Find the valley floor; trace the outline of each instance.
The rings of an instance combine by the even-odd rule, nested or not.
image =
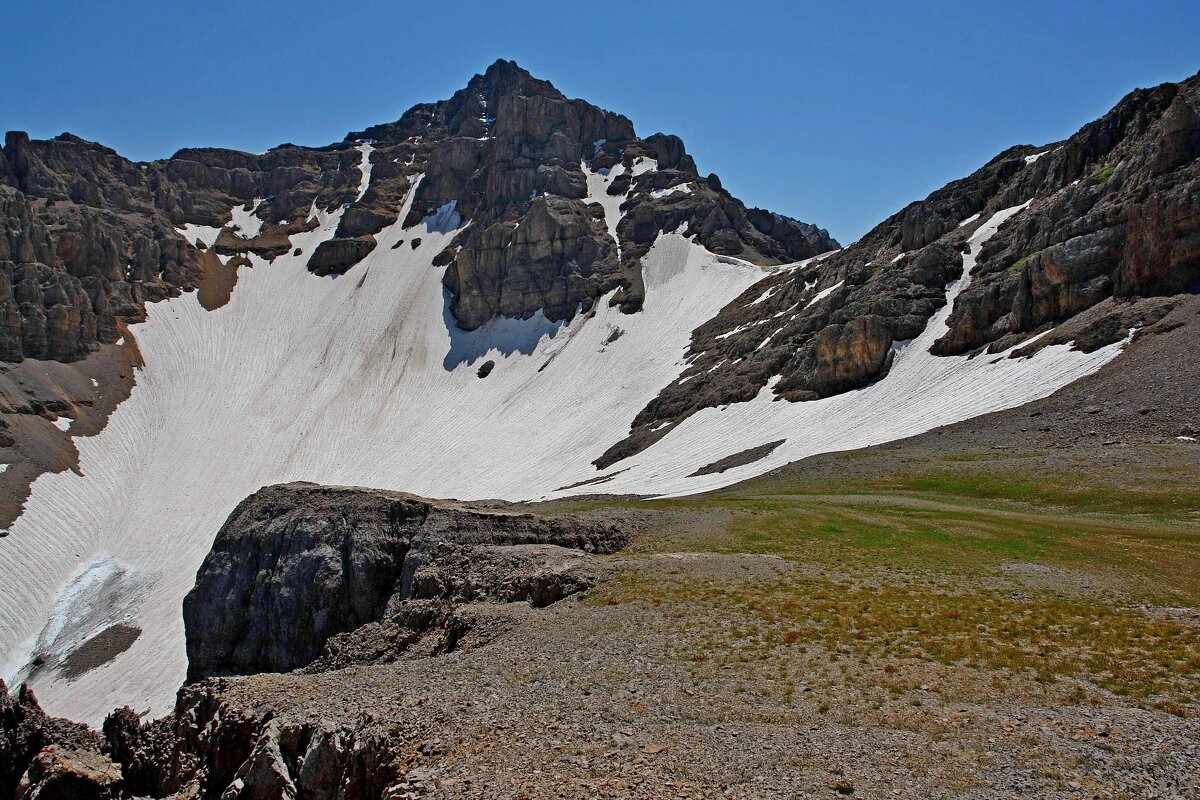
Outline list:
[[[640,533],[628,551],[606,558],[605,577],[587,595],[535,611],[487,645],[442,656],[315,675],[264,675],[227,682],[224,697],[238,707],[273,710],[282,725],[291,718],[379,730],[402,741],[408,777],[395,796],[484,797],[1195,797],[1200,790],[1200,493],[1196,448],[1187,444],[1074,445],[1019,453],[961,446],[928,453],[931,434],[884,448],[822,457],[714,494],[663,501],[624,500],[561,502],[537,508],[625,515]]]

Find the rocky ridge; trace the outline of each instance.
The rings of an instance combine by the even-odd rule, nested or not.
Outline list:
[[[940,357],[1012,350],[1011,357],[1027,356],[1042,346],[1072,342],[1087,352],[1124,338],[1131,329],[1156,323],[1185,295],[1200,293],[1200,74],[1185,81],[1131,92],[1110,112],[1066,140],[1041,147],[1011,147],[973,173],[904,208],[844,250],[796,264],[756,284],[693,333],[685,368],[634,420],[629,437],[614,445],[595,463],[603,469],[647,447],[697,410],[751,400],[767,385],[778,400],[807,401],[838,394],[886,378],[897,345],[915,337],[944,303],[948,284],[962,277],[962,251],[972,232],[998,210],[1028,204],[981,248],[970,284],[957,298],[949,319],[949,330],[931,350]]]
[[[416,106],[396,122],[351,134],[354,139],[369,139],[403,165],[405,174],[423,174],[406,226],[414,225],[437,209],[451,203],[469,224],[434,263],[447,266],[443,281],[452,296],[451,309],[461,328],[472,331],[497,315],[525,318],[540,310],[552,321],[569,319],[615,289],[612,302],[628,312],[640,310],[644,295],[640,261],[659,233],[685,229],[708,249],[763,264],[779,264],[818,254],[837,246],[824,230],[758,209],[748,209],[725,191],[714,174],[702,179],[679,137],[661,134],[638,139],[628,118],[562,95],[551,83],[535,78],[513,62],[500,60],[447,101]],[[625,197],[615,239],[607,230],[602,206],[589,198],[587,172],[613,175],[606,193]],[[372,224],[382,226],[387,214],[379,214]]]
[[[350,143],[320,150],[283,145],[259,156],[221,149],[185,149],[166,160],[136,164],[106,147],[69,134],[39,142],[20,132],[8,132],[0,162],[0,360],[19,361],[24,357],[64,361],[83,359],[100,344],[118,340],[117,323],[143,320],[145,304],[199,288],[233,256],[252,252],[268,258],[288,251],[287,235],[315,224],[309,213],[315,203],[323,208],[353,199],[359,176],[358,155]],[[189,224],[220,229],[211,249],[193,247],[179,230]],[[241,231],[233,222],[231,208],[252,208],[264,223],[259,231]]]
[[[0,359],[77,360],[118,337],[117,323],[144,319],[144,304],[225,280],[230,261],[250,253],[269,259],[290,251],[289,235],[317,226],[318,211],[345,209],[333,237],[309,254],[309,269],[319,275],[340,275],[375,249],[374,235],[395,220],[398,207],[420,177],[409,226],[433,209],[452,203],[469,226],[440,261],[459,326],[473,330],[497,314],[525,318],[542,309],[551,320],[567,319],[603,294],[621,288],[617,302],[631,312],[641,307],[640,258],[658,230],[672,230],[687,220],[706,247],[771,265],[830,250],[836,244],[819,228],[745,206],[722,190],[714,175],[701,182],[678,137],[659,134],[639,140],[627,118],[564,95],[511,62],[499,60],[447,101],[415,105],[397,121],[349,134],[344,141],[316,149],[285,144],[258,155],[216,148],[185,148],[166,160],[136,164],[104,146],[67,134],[42,142],[18,131],[8,132],[0,158]],[[615,241],[605,227],[600,206],[586,202],[585,163],[598,170],[641,159],[654,159],[659,169],[617,182],[641,208]],[[699,191],[685,204],[657,202],[648,193],[690,180]],[[372,142],[370,183],[359,197],[361,142]],[[189,225],[217,229],[211,246],[190,243],[181,231]],[[249,224],[231,212],[240,206]]]

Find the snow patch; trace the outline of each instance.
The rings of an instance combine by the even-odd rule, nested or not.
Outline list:
[[[838,281],[838,282],[829,287],[818,292],[805,306],[806,308],[813,305],[827,297],[843,285],[844,281]]]
[[[114,624],[132,620],[145,597],[144,582],[135,569],[102,552],[71,574],[57,594],[44,624],[36,636],[19,644],[10,655],[3,667],[2,676],[8,684],[13,684],[28,679],[33,666],[31,662],[34,655],[52,664],[60,662],[81,644]]]
[[[769,298],[779,290],[782,286],[778,285],[769,288],[756,299],[749,304],[751,305],[756,305],[763,302]]]
[[[207,248],[211,248],[218,237],[222,229],[219,227],[198,225],[191,223],[187,223],[175,229],[194,247],[198,246],[201,242]]]
[[[657,160],[643,157],[639,157],[634,162],[629,173],[634,177],[651,172],[656,172],[659,168]]]
[[[664,189],[654,190],[650,193],[653,198],[660,199],[676,194],[691,194],[693,190],[690,183],[685,183]]]
[[[368,189],[372,170],[372,164],[370,159],[373,148],[369,142],[362,142],[356,149],[360,152],[361,156],[360,165],[361,176],[355,202],[361,201]]]
[[[247,210],[244,206],[234,206],[231,212],[232,219],[230,224],[231,228],[241,239],[252,239],[260,233],[263,223],[256,213],[263,200],[262,198],[255,198],[251,209]]]

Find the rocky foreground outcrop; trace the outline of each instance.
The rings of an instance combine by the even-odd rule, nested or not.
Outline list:
[[[1028,204],[981,247],[969,285],[956,299],[947,331],[931,349],[938,357],[1016,349],[1011,355],[1021,357],[1047,345],[1073,342],[1087,352],[1125,338],[1129,329],[1154,324],[1184,296],[1200,293],[1200,74],[1187,80],[1129,93],[1113,110],[1064,141],[1038,147],[1024,145],[1010,148],[973,173],[902,209],[845,250],[779,272],[753,286],[693,333],[685,370],[637,415],[628,437],[612,446],[596,463],[602,469],[644,449],[697,410],[750,400],[777,377],[771,389],[778,400],[805,401],[828,397],[885,379],[895,355],[893,345],[916,337],[945,303],[947,285],[962,276],[962,252],[975,229],[998,210]],[[1041,334],[1028,348],[1020,345]]]
[[[114,800],[153,797],[254,800],[309,798],[316,800],[362,800],[382,797],[402,769],[400,746],[386,734],[372,729],[322,726],[319,722],[276,724],[269,712],[230,706],[220,697],[220,684],[208,683],[182,689],[174,715],[144,723],[132,709],[122,708],[108,715],[100,735],[77,723],[46,716],[30,689],[22,687],[14,697],[0,680],[0,796],[22,800]]]
[[[423,639],[425,652],[451,651],[477,623],[505,616],[494,607],[517,602],[542,607],[589,586],[590,554],[612,552],[625,544],[627,533],[615,524],[572,516],[545,517],[494,510],[483,510],[386,491],[298,483],[267,487],[241,502],[218,534],[183,605],[190,681],[213,676],[288,671],[318,662],[312,670],[395,657]]]

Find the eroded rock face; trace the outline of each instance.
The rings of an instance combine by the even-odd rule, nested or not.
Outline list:
[[[40,706],[32,690],[22,684],[13,695],[0,680],[0,796],[36,798],[115,797],[120,788],[120,775],[100,753],[101,739],[83,724],[47,716]]]
[[[366,726],[325,726],[316,721],[276,723],[267,712],[227,704],[217,681],[182,688],[174,713],[152,722],[143,722],[131,708],[118,709],[105,720],[102,737],[78,723],[46,717],[30,690],[22,686],[13,697],[0,681],[0,792],[17,800],[116,800],[120,798],[171,797],[207,800],[221,798],[309,798],[313,800],[363,800],[382,797],[403,769],[402,743],[393,741],[386,732]]]
[[[1111,297],[1123,302],[1142,297],[1200,292],[1200,78],[1132,93],[1108,114],[1026,166],[1030,176],[1011,190],[1032,198],[1029,209],[984,245],[974,281],[955,304],[949,331],[936,347],[939,354],[958,354],[998,342],[1011,343],[1046,326],[1061,323]]]
[[[118,340],[117,321],[141,321],[145,304],[199,288],[210,271],[223,265],[191,245],[177,229],[187,223],[223,228],[212,249],[220,256],[254,253],[270,259],[289,250],[287,235],[308,228],[311,208],[332,208],[355,198],[359,156],[351,141],[332,148],[312,149],[284,145],[260,156],[217,149],[186,149],[163,161],[136,164],[101,145],[67,134],[45,141],[30,140],[23,132],[9,132],[0,155],[0,360],[19,361],[25,357],[63,361],[81,360],[100,344]],[[265,224],[253,237],[230,226],[233,206],[252,207]]]
[[[152,770],[153,779],[137,787],[151,797],[224,798],[310,798],[314,800],[363,800],[381,797],[402,771],[401,746],[382,731],[366,727],[323,726],[319,721],[276,723],[268,712],[231,706],[221,696],[221,686],[217,680],[182,688],[174,714],[152,724],[126,728],[123,741],[127,752],[137,753]],[[113,757],[121,766],[126,786],[124,797],[136,796],[130,783],[139,772],[138,762],[130,762],[117,753]]]
[[[447,607],[479,602],[547,604],[588,585],[580,564],[589,552],[608,552],[622,545],[627,534],[615,526],[571,517],[548,517],[479,510],[386,491],[290,484],[263,488],[238,506],[217,536],[183,605],[191,682],[208,676],[288,671],[315,661],[331,638],[404,613],[414,639],[451,618],[433,609],[423,616],[404,604],[414,601],[435,601]]]
[[[616,243],[608,235],[602,219],[598,219],[586,206],[555,195],[534,200],[519,226],[497,221],[461,249],[446,271],[443,282],[453,294],[452,309],[461,327],[477,328],[497,314],[521,318],[540,308],[550,320],[568,319],[581,305],[588,306],[600,295],[621,282]]]
[[[1170,309],[1170,296],[1200,292],[1200,75],[1186,81],[1133,92],[1104,117],[1064,141],[1043,147],[1017,146],[1002,153],[972,175],[952,183],[890,217],[849,248],[761,280],[693,333],[686,369],[635,418],[629,436],[613,445],[595,464],[602,469],[643,450],[696,410],[750,400],[778,375],[773,391],[781,400],[802,401],[826,397],[884,379],[891,364],[891,345],[916,337],[945,303],[947,283],[962,276],[962,249],[975,228],[998,210],[1029,203],[980,248],[970,285],[957,297],[946,334],[931,349],[935,355],[950,356],[987,350],[997,353],[1042,333],[1034,348],[1073,341],[1087,351],[1121,340],[1133,326],[1153,323]],[[650,236],[650,215],[632,210],[621,225],[646,224]],[[1145,304],[1155,296],[1167,302]]]
[[[102,754],[93,751],[65,749],[56,745],[51,745],[42,749],[29,765],[18,787],[16,797],[20,800],[116,800],[122,796],[121,786],[122,780],[120,767]]]
[[[525,318],[540,310],[552,321],[567,319],[615,289],[614,302],[630,313],[640,309],[644,298],[640,261],[659,232],[678,230],[687,222],[698,241],[711,249],[769,265],[817,254],[837,246],[825,231],[762,210],[749,210],[722,189],[715,175],[701,181],[679,137],[658,134],[639,140],[628,118],[564,96],[549,83],[535,78],[512,62],[500,60],[447,101],[414,107],[397,122],[350,135],[373,140],[389,154],[379,163],[401,163],[403,174],[423,173],[406,226],[415,225],[438,208],[451,203],[471,223],[434,263],[448,267],[443,281],[452,294],[451,309],[460,327],[473,330],[498,314]],[[585,169],[610,170],[620,163],[623,172],[608,191],[630,195],[616,240],[607,230],[599,203],[589,203]],[[652,196],[657,190],[693,183],[692,195]],[[631,176],[637,161],[653,160],[658,167]]]

